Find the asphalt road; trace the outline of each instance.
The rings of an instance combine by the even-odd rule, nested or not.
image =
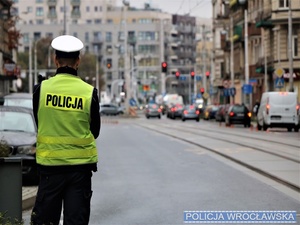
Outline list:
[[[119,121],[119,123],[104,123],[97,142],[99,153],[99,171],[93,175],[93,187],[92,208],[90,220],[90,225],[150,225],[183,224],[183,211],[232,210],[291,210],[300,212],[300,202],[281,192],[254,176],[249,175],[249,171],[239,169],[235,166],[204,150],[198,149],[194,146],[170,137],[147,130],[132,123]],[[153,120],[140,119],[140,123],[152,123]],[[29,217],[29,212],[25,212],[23,217],[26,221]]]

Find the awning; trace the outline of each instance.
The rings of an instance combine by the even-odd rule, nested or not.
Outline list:
[[[238,3],[238,0],[230,0],[229,5],[231,7],[235,6],[234,5]]]
[[[236,41],[240,39],[243,35],[243,27],[239,25],[238,25],[234,27],[234,32],[233,41]]]
[[[264,73],[265,72],[264,67],[265,66],[259,66],[261,67],[257,67],[255,71],[257,72],[255,73]],[[271,66],[270,65],[267,69],[268,74],[269,73],[272,73],[274,70],[275,69]]]
[[[264,20],[260,20],[262,21],[258,21],[256,24],[257,29],[258,28],[263,27],[272,27],[273,26],[272,21]]]

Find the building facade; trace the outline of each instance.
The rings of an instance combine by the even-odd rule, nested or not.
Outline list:
[[[100,60],[100,66],[104,72],[103,76],[106,83],[105,89],[112,97],[124,90],[125,68],[129,68],[132,80],[133,89],[138,93],[145,94],[152,94],[155,92],[161,92],[163,83],[166,83],[166,91],[170,93],[170,83],[174,80],[169,78],[164,80],[161,75],[161,62],[166,61],[168,64],[168,75],[175,74],[175,70],[184,73],[188,73],[193,70],[196,62],[196,43],[195,39],[196,35],[196,23],[194,17],[186,16],[172,15],[153,8],[149,4],[145,4],[145,8],[140,9],[128,7],[117,7],[114,1],[93,1],[67,0],[63,2],[54,0],[38,0],[33,4],[26,1],[19,1],[15,0],[15,7],[21,19],[18,24],[18,29],[20,29],[23,35],[19,51],[28,51],[36,41],[46,37],[51,38],[65,33],[73,35],[84,41],[85,45],[84,52],[88,52],[99,56]],[[125,65],[126,61],[130,65]],[[129,58],[128,62],[124,59]]]
[[[289,91],[291,86],[299,94],[299,56],[300,14],[300,2],[296,0],[280,0],[276,1],[268,0],[254,0],[242,1],[235,0],[227,1],[219,1],[217,0],[213,2],[214,15],[214,28],[216,40],[214,41],[215,63],[216,75],[221,79],[213,85],[219,87],[220,99],[222,101],[222,89],[225,89],[233,83],[236,90],[234,97],[223,96],[227,103],[232,102],[240,103],[245,102],[251,109],[255,100],[260,99],[263,92],[268,91]],[[246,99],[242,89],[247,80],[252,87],[252,92]],[[293,71],[293,80],[289,79],[289,72],[292,67]],[[280,76],[276,73],[277,69],[283,69],[284,73]],[[291,36],[289,36],[289,18],[291,18]],[[285,81],[279,85],[277,83],[281,76]],[[218,16],[218,9],[224,16]],[[219,73],[219,66],[222,72]],[[288,13],[291,8],[291,14]],[[220,38],[217,36],[220,32]]]

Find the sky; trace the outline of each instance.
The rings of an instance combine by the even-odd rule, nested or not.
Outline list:
[[[131,4],[129,5],[135,7],[139,8],[143,8],[144,7],[144,3],[148,3],[152,4],[154,8],[158,8],[163,10],[162,11],[168,12],[172,14],[177,14],[182,15],[190,13],[191,16],[194,16],[204,18],[211,18],[212,16],[212,5],[211,0],[126,0]],[[122,7],[122,0],[117,0],[117,4]]]

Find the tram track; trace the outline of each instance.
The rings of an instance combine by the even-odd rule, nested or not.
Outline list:
[[[264,153],[279,157],[293,162],[298,163],[300,164],[300,160],[289,157],[281,154],[266,150],[265,149],[249,145],[250,144],[245,144],[235,141],[229,140],[227,139],[214,136],[213,139],[216,140],[223,141],[229,143],[235,144],[239,146],[253,149],[257,151],[264,152]],[[260,138],[249,137],[244,135],[233,134],[236,136],[249,139],[252,139],[256,141],[258,140],[261,141],[265,141],[277,144],[280,144],[284,146],[289,147],[299,148],[299,146],[297,146],[280,142],[268,140]],[[205,132],[215,133],[218,133],[224,135],[234,135],[223,132],[211,131],[206,130],[203,132],[197,128],[193,127],[189,127],[189,129],[192,129],[197,130],[198,133],[201,133],[201,136],[209,138],[213,138],[211,137],[213,136],[205,134]],[[184,131],[185,132],[194,134],[195,133],[190,130],[181,128],[174,128],[180,131]],[[167,127],[164,125],[160,125],[165,127]],[[174,129],[173,126],[172,129]]]
[[[300,193],[300,186],[293,183],[289,181],[283,179],[269,172],[248,163],[243,161],[223,152],[221,152],[206,145],[204,145],[188,139],[179,135],[172,134],[171,132],[164,131],[161,129],[155,129],[155,128],[140,124],[136,124],[139,126],[149,130],[174,138],[193,145],[199,147],[208,151],[216,154],[240,165],[253,171],[287,187],[299,193]],[[220,138],[214,137],[201,133],[200,135],[211,139],[223,141],[244,147],[246,147],[253,150],[258,151],[264,154],[272,155],[291,162],[300,164],[300,160],[289,157],[276,153],[265,150],[257,147],[253,147],[249,145],[243,144],[233,141],[225,140],[224,138]],[[197,133],[190,131],[190,130],[167,125],[165,124],[160,124],[160,127],[164,127],[166,129],[170,129],[173,131],[175,130],[195,135],[199,135],[199,133],[199,129]],[[260,139],[260,141],[270,141],[268,140]],[[242,136],[245,138],[247,136]]]

